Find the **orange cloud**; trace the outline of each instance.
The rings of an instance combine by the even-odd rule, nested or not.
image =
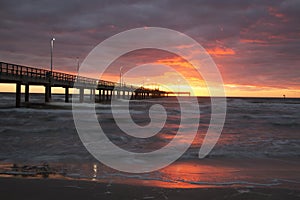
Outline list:
[[[249,43],[258,44],[262,44],[267,43],[263,40],[253,39],[240,39],[240,42],[243,43]]]
[[[162,59],[159,59],[154,63],[159,64],[166,65],[174,67],[192,68],[194,68],[191,64],[180,57],[178,56],[175,57]]]
[[[206,49],[209,54],[219,56],[230,55],[234,55],[236,54],[234,50],[230,48],[222,47],[215,47],[217,48],[207,49]]]
[[[269,6],[268,11],[270,15],[275,17],[284,21],[287,21],[287,19],[284,15],[284,14],[281,13],[276,9],[272,7],[270,7]]]
[[[186,79],[193,85],[194,84],[198,84],[199,80],[203,80],[201,76],[194,66],[185,60],[178,56],[174,56],[176,57],[171,57],[164,59],[160,59],[155,62],[155,64],[161,64],[173,67],[177,71]],[[173,78],[169,79],[172,80],[172,79]]]

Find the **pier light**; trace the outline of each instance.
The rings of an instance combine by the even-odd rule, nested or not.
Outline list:
[[[52,76],[53,66],[53,50],[55,38],[52,38],[50,42],[51,52],[50,68],[51,74]]]

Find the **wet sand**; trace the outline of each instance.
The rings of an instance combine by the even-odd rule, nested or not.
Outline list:
[[[139,174],[133,174],[117,171],[97,162],[93,164],[87,163],[45,163],[37,165],[9,163],[5,163],[0,164],[0,177],[25,178],[41,178],[71,180],[78,180],[94,182],[121,184],[166,188],[198,188],[221,187],[270,187],[296,189],[299,188],[300,182],[299,172],[300,166],[300,161],[293,159],[251,159],[207,158],[200,160],[183,160],[177,161],[166,167],[154,172]]]
[[[0,178],[0,199],[29,199],[33,200],[38,199],[48,200],[59,199],[71,199],[75,200],[84,199],[125,199],[123,200],[130,199],[160,199],[164,200],[168,199],[172,200],[191,199],[234,199],[238,200],[245,199],[254,199],[258,200],[263,199],[294,200],[300,198],[300,190],[296,190],[279,188],[209,188],[187,189],[171,189],[155,187],[136,186],[117,184],[110,184],[86,181],[68,180],[44,179],[14,178]]]

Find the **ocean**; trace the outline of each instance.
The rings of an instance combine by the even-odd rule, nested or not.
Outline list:
[[[217,143],[211,152],[203,159],[199,159],[198,153],[210,122],[211,112],[211,98],[197,97],[198,103],[190,106],[191,110],[185,110],[192,119],[196,113],[194,109],[200,109],[200,120],[198,124],[192,124],[198,131],[193,143],[183,155],[172,164],[162,169],[147,173],[130,173],[118,171],[103,164],[93,157],[83,145],[77,133],[73,119],[71,103],[64,103],[64,95],[54,94],[52,102],[43,104],[44,96],[40,94],[34,94],[30,96],[30,104],[23,104],[21,108],[14,108],[14,94],[2,93],[0,97],[0,172],[2,176],[22,176],[39,177],[40,172],[46,173],[48,178],[59,178],[78,179],[111,183],[137,184],[173,188],[218,187],[233,187],[237,186],[256,187],[272,187],[281,186],[300,188],[300,99],[264,98],[227,98],[227,110],[226,119],[222,133]],[[181,110],[175,97],[137,100],[130,101],[130,114],[134,122],[144,127],[151,121],[149,117],[149,108],[156,104],[162,105],[167,111],[167,119],[164,127],[157,135],[147,138],[135,138],[123,133],[117,126],[112,115],[110,103],[96,103],[96,116],[107,137],[116,145],[127,151],[138,152],[150,152],[164,147],[173,139],[180,125]],[[120,106],[115,106],[117,113],[123,113],[125,109],[121,104],[120,100]],[[184,103],[191,104],[189,97],[184,97]],[[88,104],[83,104],[82,109]],[[180,142],[185,142],[184,137]]]

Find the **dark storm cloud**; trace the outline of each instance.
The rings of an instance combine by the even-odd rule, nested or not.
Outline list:
[[[220,67],[226,82],[238,84],[254,84],[281,87],[298,86],[300,82],[299,58],[300,48],[300,31],[299,27],[300,11],[300,4],[298,0],[275,1],[259,0],[243,1],[237,0],[219,1],[213,0],[191,1],[174,0],[134,1],[106,1],[90,0],[86,1],[74,0],[53,1],[47,0],[16,1],[10,0],[1,0],[0,5],[0,60],[34,66],[49,66],[49,42],[51,37],[55,35],[55,65],[57,70],[74,70],[77,56],[83,59],[93,47],[105,39],[119,32],[132,28],[147,26],[154,26],[170,28],[187,34],[196,40],[206,48],[211,49],[232,49],[233,55],[214,55],[214,59]]]

